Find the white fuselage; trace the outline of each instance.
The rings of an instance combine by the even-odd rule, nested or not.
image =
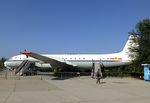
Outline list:
[[[124,53],[120,52],[121,53],[107,54],[66,54],[58,55],[52,54],[54,55],[49,55],[43,54],[43,56],[44,56],[57,59],[59,60],[59,58],[67,61],[74,64],[78,67],[85,68],[92,68],[94,62],[98,62],[102,65],[100,66],[107,67],[113,67],[118,66],[127,65],[131,63],[131,61]],[[24,55],[19,55],[12,57],[12,58],[5,62],[5,66],[8,67],[14,68],[19,66],[22,62],[22,61],[27,60],[31,61],[35,63],[35,66],[43,68],[51,68],[51,65],[49,63],[45,63],[39,60],[35,59],[31,57],[28,57],[28,58]]]

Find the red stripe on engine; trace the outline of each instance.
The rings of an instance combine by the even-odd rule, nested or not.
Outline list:
[[[30,54],[32,52],[24,51],[22,52],[19,53],[21,54]]]

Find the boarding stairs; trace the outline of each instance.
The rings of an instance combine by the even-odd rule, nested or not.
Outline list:
[[[15,72],[16,75],[21,75],[19,76],[23,75],[28,72],[30,68],[32,65],[32,63],[30,61],[26,60],[24,60],[18,67]]]
[[[92,70],[91,75],[92,78],[96,78],[96,74],[99,68],[101,73],[102,73],[101,70],[101,62],[93,62],[93,66]]]

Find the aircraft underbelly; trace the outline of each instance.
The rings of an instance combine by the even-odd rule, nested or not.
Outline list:
[[[114,62],[110,61],[112,62],[108,61],[106,62],[99,62],[102,67],[113,67],[120,66],[127,65],[130,63],[128,62],[124,62],[120,61],[116,62],[117,61]],[[76,67],[85,68],[93,68],[93,62],[72,62],[76,65],[78,66]]]
[[[114,67],[127,65],[129,64],[129,62],[125,62],[119,61],[117,62],[102,62],[103,66],[106,67]]]

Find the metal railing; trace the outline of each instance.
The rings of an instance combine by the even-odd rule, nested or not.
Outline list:
[[[15,71],[10,71],[4,70],[6,71],[1,71],[0,74],[0,80],[30,80],[35,79],[39,80],[52,79],[57,79],[62,80],[72,78],[80,78],[80,76],[89,76],[92,74],[89,72],[61,72],[57,73],[49,72],[38,72],[35,74],[27,75],[19,76],[21,75],[17,75],[16,76]]]

